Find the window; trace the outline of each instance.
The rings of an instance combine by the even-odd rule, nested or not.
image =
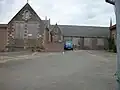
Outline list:
[[[25,38],[27,35],[28,34],[24,34]]]
[[[27,31],[24,31],[24,33],[27,33]]]

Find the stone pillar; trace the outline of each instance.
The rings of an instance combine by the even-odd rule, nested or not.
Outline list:
[[[49,30],[49,42],[51,42],[51,35]]]
[[[48,28],[50,28],[50,20],[49,18],[48,24]]]
[[[40,37],[39,38],[38,37],[36,41],[38,41],[36,43],[37,47],[42,47],[42,42],[43,44],[42,39],[44,38]]]
[[[44,31],[44,43],[48,43],[49,39],[49,30],[46,28]]]
[[[61,42],[63,42],[63,36],[61,34]]]
[[[15,30],[13,22],[12,25],[11,23],[9,27],[7,28],[10,28],[6,30],[8,30],[7,42],[7,46],[8,46],[10,47],[6,49],[9,51],[13,51],[14,50],[13,46],[15,45]]]
[[[24,30],[25,28],[24,33],[24,49],[27,49],[28,47],[28,24],[26,20],[25,22],[25,26]]]
[[[63,37],[63,42],[64,40],[64,35]]]
[[[84,49],[84,37],[81,37],[80,40],[80,49]]]
[[[47,44],[49,41],[49,30],[47,30],[46,35]]]

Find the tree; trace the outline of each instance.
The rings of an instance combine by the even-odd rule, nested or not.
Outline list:
[[[109,45],[109,51],[113,51],[115,54],[117,51],[114,38],[110,38],[108,39]]]

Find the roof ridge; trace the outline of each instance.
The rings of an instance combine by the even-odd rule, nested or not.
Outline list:
[[[102,28],[109,28],[109,27],[97,26],[86,26],[82,25],[84,26],[80,25],[57,25],[60,26],[66,26],[79,27],[92,27],[96,28],[94,27],[99,28],[97,27]]]
[[[39,18],[41,20],[39,16],[35,11],[30,5],[31,4],[27,3],[14,15],[12,19],[11,18],[9,22],[8,23],[8,24],[20,13],[24,8],[28,6],[29,7],[33,10],[33,11]]]

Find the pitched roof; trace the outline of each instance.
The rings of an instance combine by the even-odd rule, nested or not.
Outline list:
[[[26,3],[18,13],[7,23],[9,23],[21,12],[24,8],[28,8],[29,7],[33,12],[34,14],[35,12],[35,16],[36,14],[40,21],[41,21],[40,17],[38,15],[28,3]]]
[[[0,29],[2,27],[3,28],[7,28],[7,24],[0,24]]]
[[[62,34],[63,36],[63,33],[59,26],[58,27],[57,22],[51,29],[52,32],[58,34]],[[56,31],[57,29],[57,33]]]
[[[44,24],[44,25],[48,25],[49,24],[49,20],[42,20]]]
[[[111,25],[110,30],[112,30],[116,29],[116,24],[112,26]]]
[[[58,25],[59,27],[62,31],[64,36],[78,36],[91,37],[108,37],[109,35],[109,28],[107,27],[101,27],[87,26],[80,26],[66,25]],[[53,25],[52,26],[53,28]]]

